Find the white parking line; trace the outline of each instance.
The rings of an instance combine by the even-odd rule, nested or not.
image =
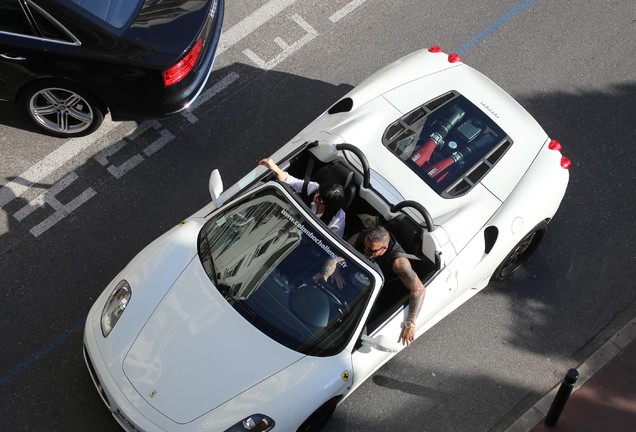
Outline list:
[[[81,152],[92,145],[120,124],[106,119],[103,124],[98,130],[88,137],[76,138],[71,139],[63,144],[40,161],[18,176],[18,178],[4,185],[0,190],[0,208],[23,194],[34,184],[40,181],[57,170],[66,163],[71,160]]]
[[[250,34],[259,27],[273,18],[282,11],[296,2],[298,0],[272,0],[238,23],[226,31],[222,33],[219,44],[217,55],[219,55]]]
[[[290,45],[279,37],[275,38],[274,42],[284,50],[271,60],[266,62],[251,50],[247,49],[242,52],[260,68],[266,70],[271,70],[318,35],[318,32],[299,15],[295,14],[289,18],[301,27],[307,33],[301,39]]]
[[[198,117],[193,114],[192,111],[219,93],[240,77],[236,72],[230,72],[229,74],[210,88],[203,92],[194,102],[188,109],[182,112],[182,116],[186,118],[189,122],[194,124],[198,121]]]
[[[365,2],[367,0],[353,0],[328,18],[333,23],[335,23],[347,15]]]
[[[66,204],[61,203],[55,196],[80,177],[74,172],[72,172],[34,200],[25,206],[14,215],[19,221],[30,214],[34,210],[46,204],[50,205],[55,211],[43,221],[38,224],[30,230],[31,234],[37,237],[61,220],[91,198],[97,194],[92,188],[87,188],[78,196]]]

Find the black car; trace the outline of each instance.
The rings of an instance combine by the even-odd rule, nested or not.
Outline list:
[[[97,129],[108,111],[114,121],[160,118],[186,109],[202,90],[212,69],[221,32],[224,0],[0,0],[0,100],[18,103],[38,126],[51,135],[66,137],[86,135]]]

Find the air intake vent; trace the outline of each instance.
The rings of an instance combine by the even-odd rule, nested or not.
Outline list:
[[[333,114],[345,112],[349,112],[352,108],[353,106],[353,102],[351,98],[346,98],[341,100],[332,106],[328,111],[329,114]]]
[[[485,250],[484,251],[487,255],[491,251],[498,237],[498,229],[494,226],[488,226],[484,231]]]

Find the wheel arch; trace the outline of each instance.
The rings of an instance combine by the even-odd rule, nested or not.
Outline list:
[[[339,395],[333,397],[322,404],[298,427],[297,432],[316,432],[323,427],[336,409],[339,403],[344,399],[344,395]],[[311,424],[312,419],[320,415],[322,411],[324,411],[323,415],[326,417],[314,420],[315,421],[317,420],[317,424]]]
[[[62,78],[50,76],[39,76],[41,77],[36,77],[23,84],[17,92],[16,95],[15,101],[19,103],[25,102],[26,95],[34,88],[49,85],[68,85],[69,88],[80,89],[89,97],[93,100],[98,107],[102,111],[104,115],[109,111],[109,105],[95,90],[71,79],[67,78]]]
[[[545,219],[537,224],[523,235],[519,241],[509,250],[493,272],[490,279],[496,281],[507,279],[531,257],[537,249],[547,232],[549,219]]]

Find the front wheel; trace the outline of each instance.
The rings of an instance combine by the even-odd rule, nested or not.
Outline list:
[[[502,262],[493,273],[492,280],[503,280],[507,278],[515,272],[532,254],[537,248],[547,231],[547,222],[543,222],[538,225],[529,233],[513,248]]]
[[[76,85],[60,81],[48,81],[34,84],[27,89],[22,97],[22,103],[28,115],[35,123],[40,128],[50,135],[67,138],[87,135],[96,130],[102,123],[105,110],[91,93]]]
[[[336,399],[332,399],[324,404],[317,410],[307,418],[303,424],[297,429],[297,432],[319,432],[325,425],[335,410],[337,405]]]

